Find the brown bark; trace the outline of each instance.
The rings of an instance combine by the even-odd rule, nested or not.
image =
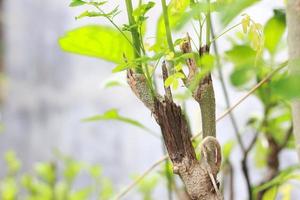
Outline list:
[[[202,127],[204,139],[201,145],[201,161],[197,160],[194,148],[190,139],[190,131],[187,120],[180,107],[173,102],[172,93],[170,87],[164,87],[166,96],[162,97],[149,89],[145,75],[141,74],[129,69],[127,73],[127,77],[128,83],[135,94],[150,110],[160,126],[166,148],[173,165],[174,173],[179,175],[184,183],[189,197],[193,200],[218,200],[223,198],[219,191],[219,188],[216,180],[221,164],[221,148],[215,137],[216,136],[215,100],[211,76],[210,74],[206,75],[203,80],[196,82],[196,87],[192,90],[194,98],[200,105],[202,117]],[[184,81],[187,88],[198,79],[197,75],[199,70],[194,59],[190,58],[186,60],[189,70],[189,74]],[[190,53],[192,50],[189,35],[186,42],[182,44],[181,48],[184,53]],[[165,61],[162,66],[162,73],[164,82],[168,77],[168,72]],[[200,56],[209,52],[209,47],[205,46],[201,49]]]
[[[218,192],[218,187],[212,184],[216,184],[216,177],[220,167],[221,159],[221,151],[220,146],[216,139],[212,137],[207,137],[203,142],[201,148],[201,158],[200,163],[196,158],[195,152],[189,137],[189,131],[185,117],[182,113],[181,108],[167,98],[166,98],[161,102],[156,100],[156,114],[159,125],[160,125],[166,147],[173,165],[174,173],[180,175],[187,189],[188,194],[192,200],[213,199],[220,199],[220,195]]]
[[[128,70],[128,82],[131,88],[138,98],[150,109],[161,129],[166,147],[173,166],[174,173],[179,175],[184,183],[189,196],[193,200],[218,200],[223,198],[219,191],[216,179],[221,163],[221,149],[217,140],[213,137],[206,137],[201,144],[201,161],[197,160],[194,148],[190,139],[190,130],[186,119],[180,107],[173,102],[170,88],[165,88],[166,96],[163,98],[158,95],[153,96],[147,86],[147,83],[144,75],[138,74],[131,70]],[[166,66],[163,63],[163,76],[165,80],[168,75]]]

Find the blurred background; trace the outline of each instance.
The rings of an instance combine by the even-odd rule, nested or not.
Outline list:
[[[98,59],[75,55],[62,52],[57,41],[66,31],[83,25],[96,23],[103,24],[108,23],[103,19],[85,19],[76,21],[74,17],[83,10],[68,8],[70,1],[54,0],[49,1],[31,0],[0,0],[0,39],[1,103],[0,107],[1,113],[0,155],[1,159],[8,150],[14,150],[22,163],[22,170],[30,171],[35,163],[40,162],[55,160],[57,151],[83,162],[102,165],[104,175],[113,181],[117,191],[132,182],[133,175],[142,173],[164,154],[161,141],[145,131],[123,123],[112,121],[84,123],[80,120],[84,118],[103,113],[112,108],[117,108],[121,114],[137,120],[155,132],[159,133],[159,128],[154,121],[150,113],[134,95],[126,85],[118,87],[106,88],[104,83],[109,79],[117,79],[126,82],[124,73],[112,74],[113,64]],[[264,24],[268,18],[272,16],[274,8],[284,8],[284,1],[264,0],[245,11],[258,22]],[[241,129],[248,117],[262,112],[261,105],[255,98],[251,97],[247,100],[234,111]],[[239,199],[243,199],[246,190],[239,163],[241,157],[237,148],[233,153],[236,184]],[[232,126],[228,118],[218,123],[217,129],[218,137],[222,144],[234,137]],[[200,111],[194,103],[190,102],[187,109],[190,117],[195,121],[191,121],[193,133],[200,132]],[[213,77],[215,85],[217,104],[217,116],[226,109],[222,90],[216,73]],[[147,36],[151,38],[155,33],[155,24],[160,14],[160,7],[156,6],[149,14],[150,18]],[[296,163],[296,154],[291,151],[284,151],[281,155],[284,165]],[[226,81],[230,91],[230,98],[233,103],[244,93],[237,91]],[[225,37],[218,40],[220,51],[224,51],[229,47]],[[116,22],[121,25],[127,22],[126,13],[122,12],[116,18]],[[166,193],[164,187],[155,191],[157,199],[162,199]],[[111,1],[108,6],[120,5],[120,11],[125,9],[123,1]],[[0,159],[0,176],[4,176],[6,167],[4,160]],[[258,181],[264,171],[250,171]],[[134,191],[128,195],[127,199],[141,199]],[[194,32],[189,27],[177,35],[182,36],[187,32]],[[230,71],[230,66],[223,66],[226,78]],[[222,33],[216,22],[216,33]],[[232,31],[227,36],[236,32]],[[286,53],[281,56],[286,58]]]

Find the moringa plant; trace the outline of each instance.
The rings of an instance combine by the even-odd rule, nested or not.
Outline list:
[[[229,157],[230,152],[233,145],[224,146],[223,152],[216,136],[216,122],[229,115],[233,124],[238,146],[242,149],[243,158],[241,162],[242,169],[247,185],[249,199],[258,199],[267,198],[277,190],[279,185],[287,180],[269,184],[276,178],[280,180],[279,153],[290,144],[292,137],[292,128],[287,100],[300,95],[293,85],[300,82],[296,77],[289,77],[281,70],[287,65],[287,61],[279,64],[276,58],[281,41],[285,31],[285,13],[280,10],[275,10],[274,15],[264,26],[256,22],[247,14],[240,15],[241,21],[234,25],[226,28],[244,9],[258,2],[257,0],[241,0],[237,1],[221,0],[214,1],[206,0],[172,0],[168,3],[164,0],[157,3],[150,1],[137,1],[125,0],[128,23],[121,26],[115,20],[116,16],[121,12],[118,7],[108,10],[104,6],[109,3],[105,1],[96,1],[72,0],[70,6],[74,7],[83,6],[90,9],[78,15],[76,19],[88,17],[103,17],[109,21],[112,26],[94,25],[84,26],[69,32],[58,41],[62,49],[69,52],[100,58],[118,64],[113,70],[114,73],[126,71],[128,84],[135,95],[150,111],[154,119],[161,129],[162,136],[172,167],[173,173],[179,175],[185,187],[186,194],[184,198],[196,200],[204,200],[224,199],[224,194],[217,178],[221,168],[232,167]],[[240,134],[234,116],[231,111],[251,94],[255,95],[260,101],[264,108],[264,115],[257,117],[249,117],[247,127],[256,133],[248,148]],[[270,173],[260,184],[255,186],[251,181],[247,161],[248,155],[254,147],[258,150],[257,157],[264,151],[266,165]],[[221,68],[222,63],[230,63],[234,65],[230,78],[233,85],[239,89],[248,91],[247,95],[231,107]],[[199,104],[201,112],[201,118],[202,134],[192,134],[184,105],[188,99],[192,99]],[[228,110],[220,117],[216,118],[216,103],[212,72],[217,71],[222,84]],[[147,24],[148,14],[156,6],[160,6],[162,13],[157,22],[155,40],[152,44],[147,41],[146,32],[148,26],[153,30],[153,26]],[[138,122],[122,116],[115,110],[111,110],[103,114],[85,120],[87,121],[115,119],[135,125],[141,128],[147,129]],[[232,48],[225,52],[224,56],[219,55],[216,41],[230,31],[236,29],[243,30],[238,33],[236,38],[229,38]],[[192,24],[196,38],[191,37],[192,33],[188,33],[175,40],[172,33],[184,29],[188,24]],[[220,17],[220,21],[225,30],[219,35],[215,35],[212,17]],[[201,135],[200,150],[200,156],[197,156],[195,141]],[[168,180],[172,188],[175,182],[167,171]],[[129,191],[130,187],[124,192],[116,196],[117,200]],[[260,143],[266,141],[271,151],[266,150],[267,147]],[[299,168],[295,167],[287,171],[292,173]],[[279,120],[278,114],[287,118]],[[160,87],[164,90],[163,94],[159,92]],[[266,84],[271,78],[275,80]],[[267,60],[265,54],[269,55]]]

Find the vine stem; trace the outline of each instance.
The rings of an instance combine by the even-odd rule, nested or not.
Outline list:
[[[277,66],[277,67],[264,78],[249,91],[243,96],[239,99],[236,102],[233,106],[224,111],[216,120],[216,122],[218,122],[225,118],[230,113],[243,102],[252,94],[259,88],[264,84],[268,82],[275,74],[288,65],[288,61],[286,61]],[[122,191],[118,194],[116,196],[113,200],[119,200],[126,195],[137,185],[150,173],[158,166],[169,158],[168,155],[164,155],[161,159],[157,161],[146,170],[143,174],[127,187]],[[190,138],[193,140],[197,139],[202,134],[200,133]]]
[[[172,52],[175,52],[174,45],[173,46],[172,36],[170,28],[169,18],[168,13],[168,8],[166,2],[166,0],[161,0],[162,7],[164,20],[165,27],[167,40],[169,48]]]

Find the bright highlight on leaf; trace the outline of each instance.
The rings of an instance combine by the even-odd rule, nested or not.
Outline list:
[[[111,19],[113,19],[118,13],[119,15],[119,11],[117,6],[116,8],[111,11],[107,13],[106,13],[99,11],[85,11],[78,16],[74,18],[76,19],[80,19],[86,17],[105,17]]]
[[[242,22],[243,32],[246,34],[248,31],[248,29],[250,25],[250,16],[246,14],[245,13],[243,20],[242,18]]]
[[[223,25],[226,26],[236,17],[245,9],[250,6],[260,1],[258,0],[231,0],[229,1],[224,1],[224,3],[223,8],[221,14],[222,17],[221,17]]]
[[[171,61],[174,57],[175,56],[174,52],[169,52],[166,56],[166,60],[169,61]]]
[[[62,49],[65,51],[78,54],[83,55],[100,58],[109,61],[113,62],[118,64],[123,62],[123,54],[125,54],[128,59],[131,59],[133,56],[132,48],[129,42],[125,39],[121,33],[110,27],[106,26],[95,25],[91,25],[78,28],[74,30],[67,32],[65,36],[64,36],[59,39],[59,43]]]
[[[265,46],[270,53],[273,54],[275,53],[280,42],[282,38],[286,28],[285,16],[283,12],[275,10],[274,12],[274,16],[268,20],[264,28],[265,42]]]
[[[86,2],[81,0],[72,0],[71,4],[68,6],[73,7],[84,5],[86,4]]]
[[[168,87],[172,85],[172,87],[174,90],[178,88],[179,84],[179,80],[185,78],[185,75],[180,72],[176,72],[178,73],[175,73],[168,77],[165,82],[165,86]]]

